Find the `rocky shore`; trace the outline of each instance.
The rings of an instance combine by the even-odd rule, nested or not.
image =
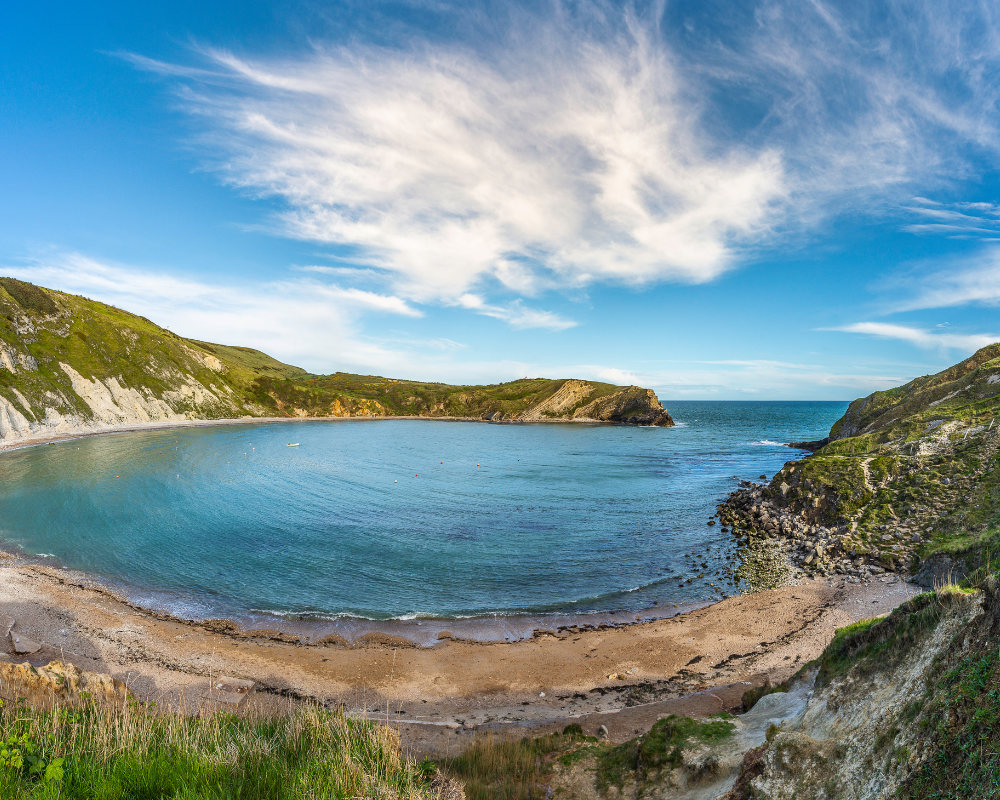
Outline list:
[[[973,539],[988,526],[967,524],[969,507],[980,508],[971,494],[991,467],[1000,446],[1000,428],[983,426],[962,429],[961,449],[956,448],[953,423],[936,436],[912,446],[907,443],[865,458],[809,456],[800,461],[788,462],[769,483],[744,482],[718,509],[718,517],[742,545],[744,585],[757,589],[780,585],[783,577],[846,575],[854,579],[865,579],[888,572],[916,575],[916,582],[929,588],[950,569],[965,571],[940,552],[922,560],[929,543],[956,530]],[[787,569],[787,576],[774,557],[780,552]]]

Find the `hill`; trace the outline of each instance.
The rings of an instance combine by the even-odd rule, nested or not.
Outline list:
[[[807,573],[865,575],[888,570],[912,573],[929,587],[950,572],[954,578],[971,571],[1000,543],[1000,424],[1000,344],[993,344],[947,370],[854,401],[813,456],[787,463],[768,485],[747,485],[720,508],[723,518],[751,548],[781,548],[790,558],[794,566]]]
[[[0,278],[0,442],[9,443],[34,437],[101,430],[112,426],[203,419],[271,417],[417,416],[507,421],[579,420],[667,426],[674,424],[651,390],[575,380],[526,379],[492,386],[453,386],[348,374],[312,375],[251,348],[217,344],[180,337],[145,318],[116,307],[9,278]]]

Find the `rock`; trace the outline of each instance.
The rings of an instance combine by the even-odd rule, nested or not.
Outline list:
[[[9,636],[13,652],[17,655],[28,655],[36,653],[41,649],[42,645],[21,634],[14,634],[12,631]]]
[[[967,577],[967,571],[963,565],[944,554],[939,553],[933,555],[924,562],[917,574],[913,579],[914,583],[924,588],[933,589],[951,583],[955,583]]]
[[[19,692],[51,691],[60,699],[72,702],[81,702],[85,695],[97,700],[122,700],[128,695],[124,683],[106,674],[83,671],[70,664],[65,664],[59,661],[52,661],[45,666],[36,669],[27,663],[15,664],[0,662],[0,685],[10,684]]]

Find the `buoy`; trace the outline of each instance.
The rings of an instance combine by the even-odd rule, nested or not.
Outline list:
[[[443,461],[441,461],[440,464],[443,465]]]
[[[398,480],[394,480],[394,483],[398,483]]]

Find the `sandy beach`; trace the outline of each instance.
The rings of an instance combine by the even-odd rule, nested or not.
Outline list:
[[[813,580],[757,594],[736,597],[671,618],[593,630],[536,633],[531,639],[508,643],[444,639],[431,647],[418,647],[401,638],[372,633],[349,645],[335,641],[305,643],[300,636],[274,631],[247,632],[214,623],[191,623],[142,610],[66,572],[7,558],[0,560],[0,616],[14,621],[14,632],[43,646],[27,659],[9,653],[1,658],[40,665],[59,658],[87,670],[108,673],[126,682],[139,697],[195,710],[212,679],[224,674],[256,682],[248,704],[312,700],[344,708],[347,713],[387,719],[399,727],[405,744],[418,754],[460,750],[464,739],[488,729],[541,733],[576,720],[591,734],[604,723],[614,740],[629,738],[669,712],[705,715],[736,706],[748,685],[781,681],[821,653],[836,628],[867,617],[884,614],[919,591],[891,574],[857,584],[838,579]]]

